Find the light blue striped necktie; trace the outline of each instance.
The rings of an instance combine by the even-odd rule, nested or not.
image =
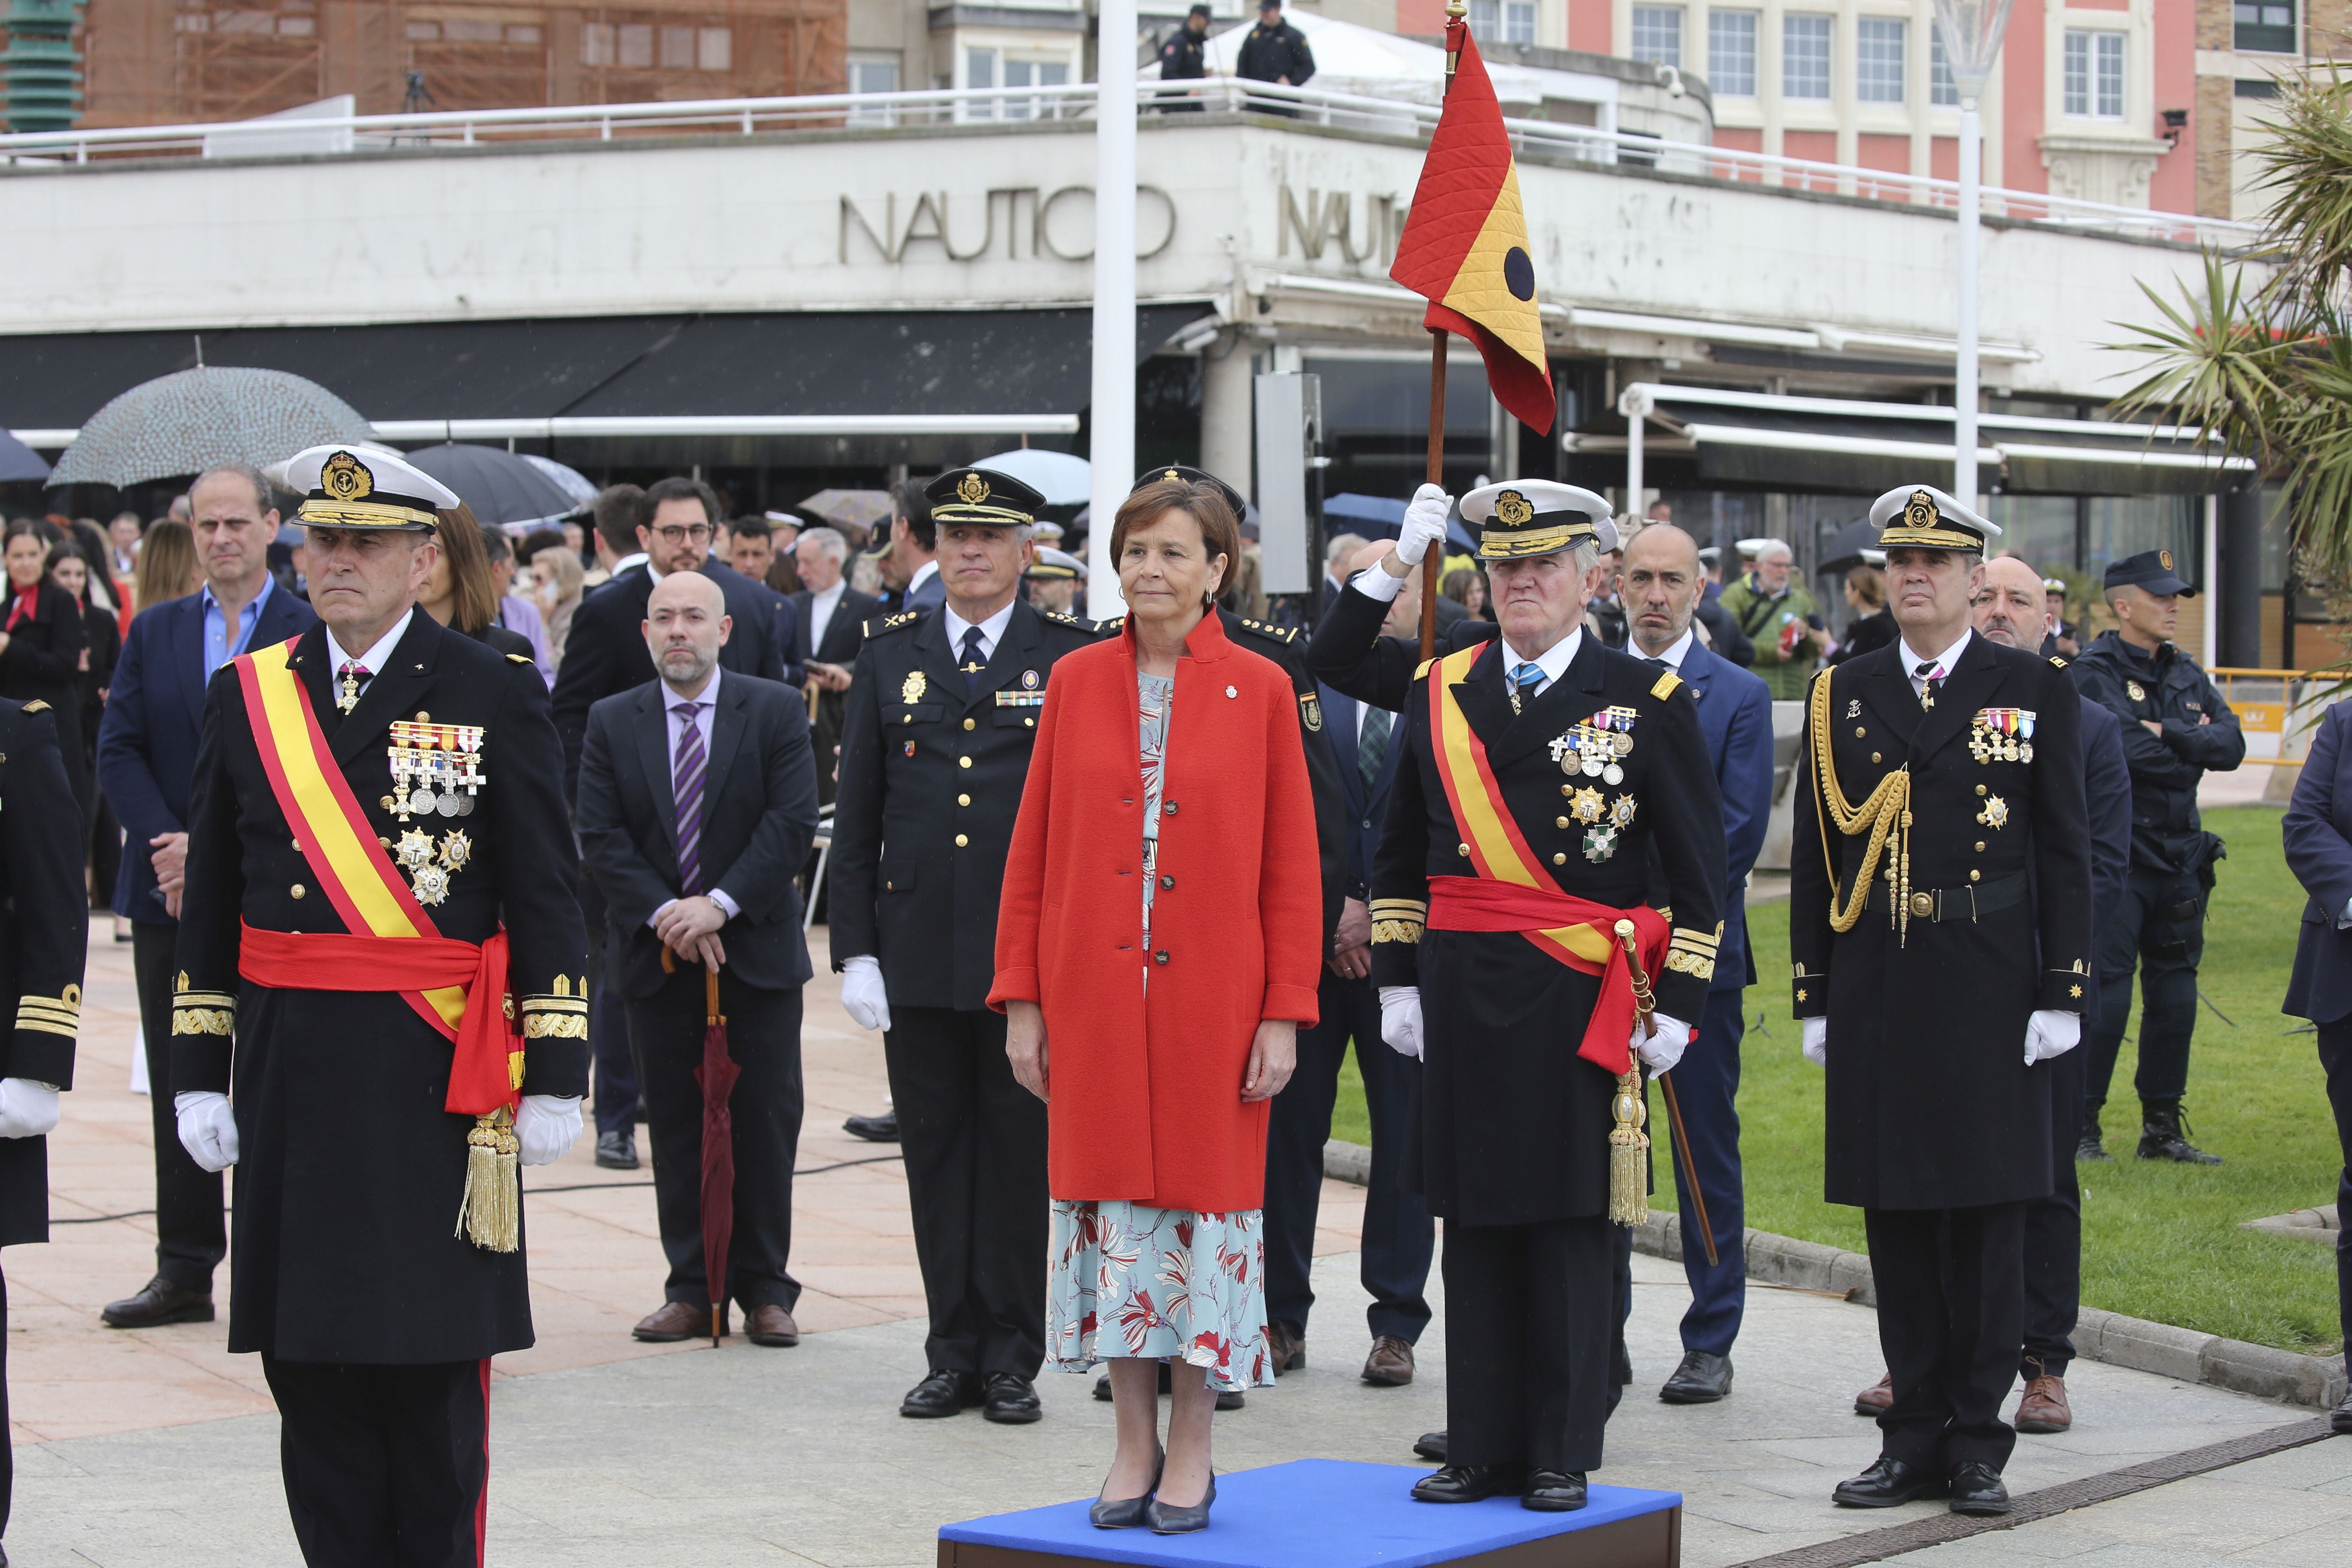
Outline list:
[[[1530,661],[1516,664],[1511,670],[1510,698],[1515,713],[1522,710],[1524,700],[1531,700],[1535,693],[1534,689],[1545,678],[1543,668],[1538,663]]]

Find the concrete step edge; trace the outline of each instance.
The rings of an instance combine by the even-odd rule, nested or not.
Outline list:
[[[2081,1310],[2074,1339],[2079,1357],[2305,1407],[2330,1409],[2345,1398],[2347,1385],[2345,1360],[2289,1352],[2085,1307]],[[1869,1260],[1862,1254],[1750,1228],[1744,1233],[1748,1278],[1763,1282],[1833,1294],[1874,1308],[1875,1299]],[[1682,1257],[1679,1215],[1654,1208],[1647,1222],[1633,1232],[1635,1250],[1677,1262]],[[1332,1179],[1369,1185],[1371,1152],[1367,1146],[1334,1139],[1325,1145],[1325,1174]]]

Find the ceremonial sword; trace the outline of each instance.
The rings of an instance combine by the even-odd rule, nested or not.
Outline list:
[[[1700,1224],[1706,1255],[1710,1268],[1718,1266],[1719,1261],[1711,1226],[1670,1071],[1662,1071],[1654,1077],[1664,1092],[1673,1143],[1681,1158],[1693,1205]],[[1647,1035],[1652,1029],[1654,994],[1638,952],[1635,928],[1630,919],[1615,921],[1615,936],[1625,952],[1633,984],[1637,1022]]]

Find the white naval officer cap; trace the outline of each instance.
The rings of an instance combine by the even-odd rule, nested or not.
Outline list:
[[[438,528],[438,512],[463,505],[459,497],[441,482],[399,456],[371,447],[327,445],[306,448],[287,461],[288,486],[305,494],[298,514],[305,524],[326,528],[430,531]]]
[[[1982,552],[1989,539],[2000,536],[2001,529],[1938,488],[1929,485],[1906,485],[1886,491],[1871,506],[1870,521],[1881,529],[1880,548],[1885,550],[1906,547]]]
[[[1760,558],[1766,552],[1774,550],[1793,552],[1786,542],[1769,536],[1759,536],[1736,541],[1735,548],[1741,558],[1751,562]]]
[[[1532,557],[1553,553],[1590,542],[1602,553],[1618,548],[1619,534],[1608,500],[1589,489],[1549,480],[1514,479],[1473,489],[1462,499],[1460,509],[1464,523],[1480,531],[1479,558],[1488,560]]]

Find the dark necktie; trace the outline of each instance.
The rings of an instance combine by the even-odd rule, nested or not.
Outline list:
[[[982,628],[977,625],[969,626],[963,637],[960,667],[962,672],[968,696],[975,692],[986,664]]]
[[[1644,658],[1644,662],[1651,667],[1664,670],[1671,670],[1672,667],[1661,657],[1650,656]]]
[[[681,723],[674,766],[674,799],[676,814],[677,855],[681,896],[692,896],[702,891],[698,858],[699,834],[702,819],[702,799],[707,770],[707,755],[696,717],[701,703],[677,702],[670,709]]]
[[[1924,683],[1920,697],[1923,709],[1931,710],[1935,707],[1935,699],[1942,676],[1940,664],[1934,660],[1921,660],[1916,668],[1915,674]]]
[[[1359,740],[1359,768],[1367,801],[1370,798],[1386,756],[1391,734],[1392,715],[1388,710],[1368,704],[1364,709]]]
[[[362,689],[372,677],[372,673],[365,666],[354,661],[346,661],[340,669],[340,688],[336,705],[341,712],[348,715],[355,706]]]

